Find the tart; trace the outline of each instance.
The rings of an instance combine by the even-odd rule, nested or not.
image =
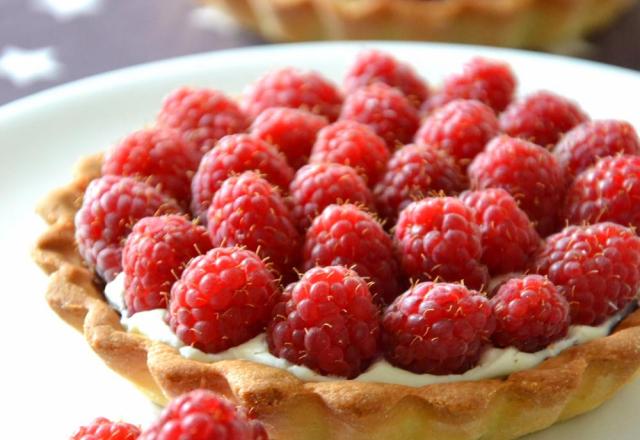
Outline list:
[[[586,34],[608,24],[634,3],[629,0],[564,0],[560,1],[538,0],[504,0],[484,1],[462,0],[431,1],[426,0],[207,0],[207,3],[225,10],[245,25],[255,29],[266,38],[275,41],[391,39],[398,40],[428,40],[521,47],[551,48],[577,41]]]
[[[82,334],[106,364],[159,404],[199,387],[213,390],[247,409],[275,439],[516,438],[592,410],[634,378],[640,368],[640,311],[636,311],[640,256],[640,238],[627,226],[629,217],[619,191],[605,194],[588,190],[595,176],[632,193],[640,189],[614,176],[635,172],[640,143],[628,123],[590,122],[572,101],[545,92],[510,103],[515,83],[508,68],[499,62],[474,60],[435,92],[416,85],[417,74],[388,55],[377,53],[373,57],[389,61],[404,75],[365,77],[355,65],[346,82],[347,98],[317,74],[284,70],[267,75],[247,90],[239,106],[213,90],[178,89],[165,100],[157,127],[132,134],[111,151],[79,160],[71,183],[50,193],[37,208],[48,227],[36,243],[33,258],[50,277],[46,298],[53,311]],[[363,322],[371,327],[351,340],[350,362],[322,363],[332,346],[283,342],[283,328],[304,322],[310,335],[324,316],[308,310],[291,321],[300,300],[324,276],[355,294],[340,306],[340,318],[361,331]],[[220,267],[216,259],[233,257],[234,252],[243,254],[246,278],[261,279],[249,289],[270,311],[266,319],[251,311],[252,331],[226,326],[221,338],[208,327],[192,325],[208,313],[199,296],[240,283],[237,275],[202,291],[203,277]],[[145,279],[162,287],[168,272],[173,276],[169,294],[133,293],[131,261],[147,257],[154,224],[170,218],[193,232],[206,230],[177,214],[189,210],[207,222],[208,236],[191,238],[197,257],[175,251],[166,258],[174,263]],[[461,306],[448,321],[463,326],[450,333],[467,344],[463,352],[450,345],[433,350],[434,338],[419,346],[405,336],[418,327],[433,332],[443,321],[413,307],[438,295]],[[598,202],[608,208],[607,222],[562,228],[558,205],[540,203],[547,185],[557,192],[569,191],[571,207]],[[525,354],[551,350],[526,368],[467,377],[492,345]],[[251,228],[230,236],[232,222],[220,227],[228,210],[250,186],[265,204],[278,215],[253,216]],[[399,121],[381,125],[375,108],[385,114],[417,114],[421,105],[428,115],[414,139],[428,138],[431,144],[418,143],[387,152],[410,129]],[[550,151],[521,138],[533,126],[538,136],[560,138],[558,153],[580,161],[584,170],[573,180]],[[226,350],[256,340],[266,328],[267,349],[278,364],[225,356]],[[455,221],[455,251],[442,238],[439,254],[412,256],[415,240],[426,240],[426,232],[449,232]],[[342,248],[325,240],[349,220],[367,230],[367,239]],[[342,204],[321,190],[327,179],[331,184],[348,179],[343,195],[355,189],[362,198],[359,204]],[[567,246],[584,239],[594,259],[574,260],[573,273],[558,276],[557,266],[577,254]],[[155,337],[130,322],[144,313],[154,313],[171,337]],[[576,345],[566,337],[569,323],[603,329],[605,334]],[[206,127],[181,105],[199,103],[200,111],[226,114]],[[401,380],[369,374],[383,363],[382,356],[408,379]],[[111,220],[99,223],[116,209],[136,214],[138,223]],[[117,305],[108,291],[125,277],[124,305]],[[160,146],[155,157],[167,154],[171,161],[143,161],[145,148]],[[543,128],[527,123],[544,112],[557,123]],[[277,231],[256,245],[250,233],[262,227]],[[239,168],[227,169],[227,177],[213,171],[228,163],[242,163],[262,174]],[[368,210],[381,212],[395,226],[389,233]],[[470,125],[487,127],[479,139],[477,130],[467,131],[460,111],[470,118]],[[410,172],[419,160],[430,178],[424,181]],[[492,75],[477,97],[478,87],[461,87],[483,78]],[[528,302],[527,316],[545,325],[533,325],[516,312]],[[467,259],[434,260],[462,249]],[[330,296],[308,293],[307,301],[334,301]],[[583,140],[600,137],[597,154]],[[284,204],[277,188],[288,184],[289,198]],[[275,274],[291,284],[279,294]],[[185,182],[175,176],[189,175],[191,197],[185,195]],[[546,298],[542,303],[529,303],[535,289]],[[607,263],[594,249],[605,241]],[[516,179],[525,169],[535,185]],[[575,272],[576,264],[591,264],[585,274]],[[367,112],[356,111],[362,99],[370,104]],[[260,163],[242,153],[260,151]],[[139,267],[163,267],[158,258]],[[222,136],[219,130],[251,133]],[[450,222],[439,223],[434,219],[451,214]],[[137,197],[146,200],[146,207],[129,201]],[[495,224],[514,225],[507,234]],[[250,123],[250,111],[263,114]],[[299,280],[289,268],[305,272]],[[126,195],[118,204],[113,191]],[[229,243],[230,237],[242,237],[243,242]],[[351,248],[371,250],[350,255]],[[380,171],[373,158],[387,164]],[[265,93],[284,88],[290,93]],[[547,276],[523,274],[532,270]],[[315,185],[316,196],[306,194]]]

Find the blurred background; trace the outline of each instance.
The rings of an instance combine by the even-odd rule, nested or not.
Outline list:
[[[346,2],[342,0],[208,0],[208,3],[188,0],[0,0],[0,105],[55,85],[113,69],[187,54],[280,41],[347,38],[356,39],[423,39],[524,47],[572,55],[634,69],[640,70],[640,3],[632,0],[579,0],[495,1],[448,0],[433,2],[417,0],[362,0]],[[538,9],[508,10],[507,4],[540,4]],[[464,2],[464,7],[449,7]],[[254,8],[261,4],[259,14]]]

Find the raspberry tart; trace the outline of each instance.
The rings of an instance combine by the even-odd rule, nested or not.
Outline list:
[[[108,151],[80,159],[72,182],[48,195],[37,209],[49,226],[34,248],[34,259],[51,278],[46,301],[64,320],[84,334],[91,347],[112,368],[160,404],[201,387],[222,395],[261,422],[272,439],[303,439],[516,438],[586,412],[606,401],[640,370],[640,238],[636,234],[640,212],[633,200],[640,182],[637,133],[625,121],[593,121],[571,100],[546,92],[515,99],[516,76],[509,66],[498,61],[474,59],[435,89],[391,54],[377,54],[396,75],[361,69],[361,58],[356,59],[341,89],[318,73],[287,69],[271,72],[249,87],[237,103],[215,90],[180,89],[168,96],[155,125],[128,136]],[[134,428],[100,420],[86,431]],[[203,394],[202,411],[222,405]],[[161,423],[172,424],[175,402]],[[554,124],[535,125],[541,113]]]

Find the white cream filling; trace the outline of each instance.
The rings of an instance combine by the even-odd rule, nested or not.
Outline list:
[[[372,382],[404,385],[417,387],[437,383],[480,380],[506,376],[512,373],[535,367],[546,359],[557,355],[566,349],[608,335],[613,327],[627,315],[629,310],[625,309],[598,326],[572,325],[569,329],[568,336],[535,353],[524,353],[512,347],[502,349],[493,347],[486,350],[477,366],[463,374],[453,375],[442,375],[418,374],[395,367],[382,358],[376,361],[363,373],[353,380],[364,382]],[[339,380],[340,378],[321,375],[306,367],[293,364],[283,359],[273,356],[268,349],[265,334],[261,334],[244,343],[220,353],[212,354],[205,353],[193,347],[185,345],[172,331],[164,319],[166,311],[161,309],[139,312],[127,318],[123,300],[124,292],[124,277],[121,273],[117,278],[107,285],[105,292],[108,302],[123,315],[121,321],[127,331],[141,334],[153,340],[164,342],[178,349],[183,357],[204,362],[211,362],[242,359],[286,370],[304,381],[314,382]]]

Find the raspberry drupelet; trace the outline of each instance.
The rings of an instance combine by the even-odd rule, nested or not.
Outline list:
[[[107,151],[102,168],[102,175],[116,175],[133,177],[143,181],[159,189],[177,200],[183,208],[188,208],[191,196],[191,179],[197,168],[201,157],[199,150],[191,143],[185,141],[177,130],[162,128],[149,128],[132,133]]]
[[[289,67],[267,73],[260,77],[257,81],[245,88],[241,102],[242,107],[253,119],[266,109],[273,107],[283,107],[303,109],[326,117],[330,121],[335,121],[340,113],[343,98],[337,87],[317,72],[303,71]]]
[[[519,208],[514,198],[502,188],[489,188],[484,190],[464,192],[459,198],[474,212],[475,221],[479,225],[482,236],[482,245],[483,249],[481,261],[486,264],[492,275],[526,270],[532,256],[539,248],[542,242],[532,223],[525,213]]]
[[[559,216],[559,207],[562,206],[565,189],[565,176],[555,157],[547,149],[521,139],[513,138],[504,135],[495,138],[487,146],[484,152],[480,153],[469,166],[468,171],[472,189],[502,188],[511,194],[516,200],[521,208],[535,224],[537,231],[544,236],[557,231]]]
[[[246,131],[250,124],[250,120],[234,101],[219,91],[211,89],[195,89],[187,87],[181,87],[168,95],[165,99],[157,119],[158,125],[179,130],[183,135],[186,142],[193,143],[202,155],[214,147],[218,140],[227,135]]]
[[[277,281],[267,265],[253,252],[245,249],[226,247],[213,249],[205,254],[192,259],[172,288],[169,303],[168,324],[182,342],[208,353],[216,353],[243,343],[263,332],[269,320],[271,311],[280,294],[280,289]]]
[[[373,195],[360,175],[352,167],[333,163],[315,163],[304,166],[298,170],[290,186],[290,200],[293,215],[300,230],[305,231],[316,216],[322,212],[324,208],[332,204],[349,203],[360,205],[372,211],[375,209]]]
[[[257,174],[250,171],[227,179],[213,197],[208,213],[207,227],[214,246],[244,246],[272,263],[277,272],[286,278],[292,275],[293,268],[299,263],[302,239],[296,228],[293,217],[276,188]]]
[[[274,146],[262,140],[246,134],[239,134],[225,137],[219,141],[215,148],[209,152],[203,157],[191,183],[192,197],[191,209],[194,215],[205,223],[207,210],[215,193],[229,176],[247,171],[256,171],[260,173],[271,183],[286,191],[294,175],[294,171],[288,164],[283,154]]]
[[[250,419],[244,409],[235,406],[230,402],[211,391],[203,389],[197,389],[180,396],[171,401],[153,424],[142,433],[139,440],[268,440],[268,436],[264,427],[259,421]]]
[[[490,301],[496,321],[496,329],[491,339],[496,347],[507,347],[512,346],[521,351],[531,353],[541,350],[550,344],[566,336],[570,324],[569,303],[557,290],[553,283],[546,278],[539,275],[531,275],[521,278],[514,278],[501,285],[496,294]]]
[[[418,374],[461,374],[476,365],[483,351],[488,345],[495,326],[495,321],[489,301],[482,295],[459,284],[424,282],[412,286],[409,290],[398,297],[385,311],[382,321],[382,344],[385,356],[391,364]]]
[[[272,320],[267,330],[267,339],[271,353],[298,365],[304,365],[321,374],[350,378],[354,378],[364,371],[378,353],[379,327],[379,315],[366,282],[356,272],[343,266],[329,266],[311,269],[304,274],[298,282],[290,284],[284,292],[279,303],[274,307]]]
[[[373,216],[351,204],[330,205],[315,219],[307,231],[303,251],[303,268],[307,270],[315,266],[324,266],[339,265],[350,267],[366,280],[371,282],[370,289],[375,302],[381,305],[389,304],[402,290],[401,280],[391,238]]]
[[[637,295],[640,285],[640,239],[631,229],[612,223],[606,222],[588,226],[569,226],[562,231],[547,238],[545,245],[538,254],[532,266],[539,274],[546,275],[570,304],[572,324],[589,325],[598,325],[630,303]]]
[[[384,139],[389,149],[393,151],[396,147],[410,142],[419,126],[419,118],[418,111],[400,91],[383,83],[376,83],[357,89],[346,97],[340,116],[341,120],[352,120],[367,125],[379,136]]]
[[[109,175],[95,179],[88,186],[84,194],[81,207],[75,215],[75,237],[79,253],[90,267],[95,269],[98,275],[106,282],[111,282],[122,269],[121,255],[124,241],[136,222],[144,217],[182,212],[177,202],[154,187],[129,177]]]
[[[314,114],[304,110],[281,107],[275,107],[264,110],[254,121],[249,132],[254,136],[275,145],[286,157],[288,162],[294,169],[298,169],[307,162],[317,135],[320,130],[328,124],[327,119],[322,116]]]
[[[100,416],[89,424],[79,427],[71,436],[70,440],[137,440],[141,432],[137,426],[123,422],[114,422]]]
[[[374,193],[378,210],[382,217],[386,219],[391,226],[395,223],[398,213],[413,201],[431,195],[442,193],[449,195],[456,195],[467,187],[466,177],[452,158],[444,151],[432,148],[425,145],[406,145],[394,153],[389,161],[384,175],[374,189]]]
[[[122,260],[125,283],[125,293],[124,297],[127,311],[130,316],[137,312],[159,308],[165,308],[173,283],[180,277],[185,266],[191,259],[208,251],[212,246],[206,229],[193,223],[182,216],[176,215],[146,217],[137,222],[125,242]]]
[[[365,125],[352,121],[339,121],[324,128],[320,131],[313,147],[309,162],[314,163],[329,162],[350,166],[360,173],[370,187],[376,183],[384,172],[390,154],[383,139],[376,135],[372,129]]]
[[[344,88],[347,93],[352,93],[358,88],[379,82],[398,89],[417,107],[429,97],[429,89],[426,81],[421,78],[409,64],[399,61],[390,54],[377,50],[367,50],[358,54],[353,65],[349,69],[344,80]]]
[[[461,282],[475,289],[480,289],[488,283],[489,276],[487,268],[480,260],[482,253],[481,232],[474,219],[474,213],[457,198],[447,197],[433,197],[411,203],[400,214],[395,229],[396,246],[404,270],[408,276],[415,280],[442,280],[450,282]]]
[[[568,189],[565,206],[565,215],[568,222],[572,224],[595,223],[603,221],[610,221],[640,230],[640,156],[627,156],[602,157],[593,167],[587,169],[578,175]]]
[[[499,124],[494,112],[491,108],[479,101],[471,100],[455,100],[436,110],[423,122],[414,139],[415,143],[425,145],[444,150],[457,161],[461,168],[465,169],[473,158],[482,151],[488,142],[499,133]]]

